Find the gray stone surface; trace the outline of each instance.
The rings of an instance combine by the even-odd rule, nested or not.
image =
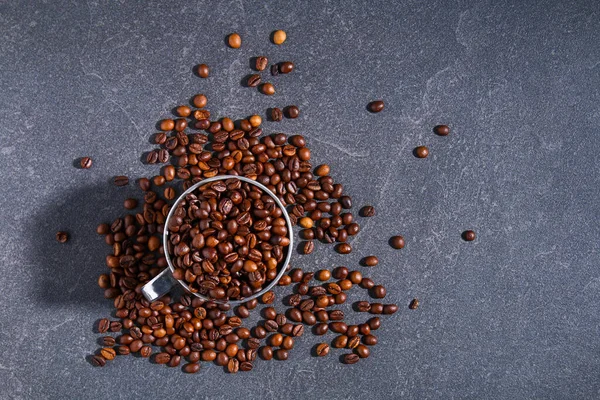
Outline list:
[[[0,288],[4,299],[0,312],[0,398],[185,398],[227,399],[241,396],[270,399],[332,398],[392,399],[397,398],[596,398],[600,392],[598,199],[599,191],[600,10],[597,2],[412,1],[396,2],[124,2],[1,1],[0,5],[0,212]],[[156,174],[158,167],[141,164],[140,155],[154,147],[148,142],[158,120],[199,91],[207,94],[214,115],[240,118],[276,105],[298,104],[303,115],[297,120],[265,124],[267,130],[306,134],[316,163],[329,162],[334,177],[344,183],[358,205],[374,204],[379,214],[364,224],[351,256],[340,256],[321,245],[311,257],[293,257],[294,264],[314,269],[344,264],[354,268],[363,255],[378,254],[383,262],[365,273],[389,286],[387,301],[401,304],[401,311],[385,320],[371,358],[351,367],[339,364],[337,352],[325,359],[312,358],[309,350],[321,340],[308,334],[300,340],[288,363],[258,362],[253,373],[229,375],[208,364],[194,377],[132,357],[121,357],[104,369],[93,368],[85,358],[97,348],[93,324],[112,310],[95,283],[109,249],[94,232],[96,224],[122,214],[122,201],[137,189],[111,187],[109,178],[120,173],[134,178]],[[292,75],[272,78],[278,93],[271,98],[240,85],[250,57],[262,54],[276,61],[293,60],[298,68]],[[192,75],[192,66],[202,61],[212,65],[212,77],[204,81]],[[288,31],[288,41],[280,48],[269,43],[268,34],[279,27]],[[224,47],[224,37],[237,30],[245,42],[239,51]],[[386,101],[386,110],[377,116],[365,112],[366,103],[379,97]],[[393,252],[386,240],[398,232],[407,238],[406,249]],[[95,159],[92,170],[74,169],[73,161],[87,154]],[[436,137],[430,130],[438,122],[452,125],[450,137]],[[412,156],[413,147],[428,144],[432,155],[423,161]],[[69,230],[72,239],[65,246],[54,242],[57,229]],[[463,243],[459,234],[470,227],[478,232],[477,242]],[[421,308],[412,312],[406,307],[413,297],[421,298]],[[349,320],[362,323],[364,315],[354,315]],[[365,298],[359,290],[350,299]]]

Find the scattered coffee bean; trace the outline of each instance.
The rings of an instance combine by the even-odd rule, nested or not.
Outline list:
[[[377,330],[380,326],[381,323],[379,317],[373,317],[368,320],[367,323],[371,329],[372,330]]]
[[[415,148],[414,153],[417,158],[426,158],[429,154],[429,149],[425,146],[419,146]]]
[[[165,119],[160,122],[160,129],[163,131],[171,131],[175,128],[175,124],[174,120],[170,119]]]
[[[247,85],[250,87],[257,87],[261,82],[261,76],[257,74],[252,74],[254,75],[250,75],[247,80]]]
[[[109,330],[110,326],[110,322],[108,319],[104,318],[105,319],[101,319],[98,324],[98,331],[101,333],[105,333]]]
[[[326,281],[330,279],[331,277],[331,272],[328,270],[319,270],[316,275],[316,279],[322,281]]]
[[[324,343],[321,343],[316,346],[316,352],[317,356],[322,357],[323,357],[329,354],[330,348],[328,344]]]
[[[381,112],[384,108],[384,102],[380,100],[376,100],[378,101],[373,101],[369,103],[368,107],[369,111],[373,113],[377,113]]]
[[[360,359],[358,355],[356,354],[347,354],[343,356],[343,362],[346,364],[356,364],[359,360]]]
[[[310,254],[313,252],[314,248],[314,242],[312,241],[305,241],[302,247],[303,254]]]
[[[275,89],[272,83],[265,83],[263,85],[262,83],[261,89],[262,93],[269,96],[275,94]]]
[[[91,158],[89,157],[82,157],[80,161],[80,167],[83,169],[87,169],[91,168],[92,164],[93,163]]]
[[[351,253],[352,249],[352,247],[347,243],[341,243],[336,246],[336,250],[341,254],[347,254]]]
[[[114,184],[117,186],[123,186],[128,185],[129,181],[128,177],[126,176],[115,176],[113,180]]]
[[[274,121],[281,121],[283,117],[283,114],[280,108],[275,107],[271,109],[271,120]]]
[[[364,206],[361,211],[361,215],[364,217],[372,217],[376,214],[375,209],[373,206]]]
[[[410,302],[409,307],[412,310],[414,310],[418,308],[420,303],[418,299],[415,298]]]
[[[442,136],[446,136],[449,134],[450,130],[448,126],[446,125],[438,125],[434,127],[434,131],[437,135]]]
[[[470,230],[466,230],[468,231],[464,231],[462,235],[464,241],[473,241],[476,239],[476,235],[474,231]]]
[[[124,201],[124,208],[130,210],[134,209],[137,207],[138,203],[137,199],[129,198]]]
[[[207,98],[206,96],[202,94],[195,95],[192,101],[193,105],[198,108],[204,108],[207,104]]]
[[[254,128],[258,128],[262,123],[262,118],[258,115],[252,115],[249,119],[250,125]]]
[[[336,279],[341,279],[339,280],[345,279],[348,275],[349,273],[348,268],[347,268],[343,266],[339,266],[341,267],[336,267],[333,272],[333,277]]]
[[[360,301],[356,303],[356,309],[360,312],[366,312],[370,311],[371,307],[371,304],[367,301]]]
[[[380,285],[377,285],[372,288],[372,296],[379,299],[384,298],[386,295],[386,290],[384,286]]]
[[[403,236],[397,235],[398,236],[393,236],[390,240],[390,244],[392,248],[396,249],[400,249],[404,248],[405,244],[405,242]]]
[[[362,261],[365,266],[372,267],[376,266],[378,263],[379,262],[377,257],[375,256],[367,256]]]
[[[372,314],[382,314],[383,310],[383,304],[379,303],[371,303],[371,308],[369,312]]]
[[[278,360],[286,360],[289,358],[289,354],[288,350],[282,349],[278,349],[275,353],[275,358]]]
[[[355,347],[355,351],[357,355],[361,358],[367,358],[370,354],[370,350],[367,346],[360,344]]]
[[[278,68],[279,68],[279,72],[283,74],[287,74],[293,71],[294,69],[294,65],[292,62],[288,61],[284,62],[279,63]]]
[[[236,49],[241,47],[242,41],[241,36],[237,33],[233,33],[229,35],[228,40],[228,45],[232,48]]]
[[[208,65],[204,64],[200,64],[198,67],[197,71],[198,75],[202,78],[207,78],[209,75],[209,69]]]
[[[188,363],[183,366],[183,371],[186,373],[193,374],[197,373],[200,369],[200,364],[198,363]]]
[[[256,57],[255,65],[255,69],[258,71],[262,71],[266,69],[268,65],[268,58],[264,56],[258,56],[260,57]]]
[[[114,338],[110,336],[106,336],[102,338],[101,339],[101,344],[104,346],[109,347],[114,346],[116,342]]]
[[[383,310],[383,314],[384,314],[388,315],[393,314],[398,311],[398,306],[395,304],[385,304]]]
[[[97,355],[96,355],[91,358],[91,360],[92,364],[97,367],[104,367],[106,363],[106,359],[104,357]]]
[[[291,105],[293,106],[287,106],[285,110],[287,118],[294,119],[298,117],[299,115],[299,109],[297,106]]]
[[[286,40],[287,36],[285,31],[281,30],[277,30],[273,33],[272,37],[273,43],[277,45],[279,45],[283,44]]]
[[[56,240],[60,243],[65,243],[68,241],[69,237],[68,233],[63,231],[58,231],[55,236],[56,236]]]

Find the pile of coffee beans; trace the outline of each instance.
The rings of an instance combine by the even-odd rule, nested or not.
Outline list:
[[[259,115],[235,121],[227,117],[212,119],[207,96],[198,93],[189,104],[176,107],[177,119],[163,119],[153,141],[159,146],[144,157],[148,164],[164,164],[160,175],[137,180],[144,198],[126,200],[124,206],[130,212],[110,223],[99,224],[97,232],[112,249],[105,259],[109,270],[97,279],[105,297],[113,301],[116,318],[98,320],[97,330],[104,335],[100,341],[102,346],[90,361],[99,368],[119,356],[136,353],[143,357],[152,357],[156,364],[182,368],[185,373],[198,373],[202,362],[214,362],[230,373],[251,371],[259,355],[262,360],[288,360],[297,340],[309,329],[319,337],[331,331],[336,335],[330,343],[317,343],[314,348],[315,356],[324,357],[341,348],[342,363],[354,364],[369,356],[378,339],[374,333],[381,325],[383,316],[397,313],[398,305],[381,302],[387,295],[386,288],[358,270],[351,270],[344,266],[312,272],[289,266],[277,285],[293,287],[277,307],[274,291],[265,292],[260,299],[263,319],[254,326],[244,326],[244,321],[259,304],[259,299],[248,300],[234,309],[222,299],[242,300],[261,290],[276,277],[289,246],[291,235],[297,234],[305,241],[299,246],[303,254],[317,252],[317,243],[333,244],[340,254],[351,254],[353,246],[347,241],[361,230],[351,211],[353,203],[341,184],[334,181],[328,164],[313,168],[310,150],[303,135],[265,134]],[[175,267],[174,276],[186,282],[190,292],[177,297],[166,295],[151,303],[142,296],[141,287],[167,267],[167,254]],[[166,220],[177,196],[201,180],[222,175],[242,176],[263,184],[279,199],[288,212],[292,225],[300,225],[300,232],[289,232],[282,211],[271,197],[253,185],[235,178],[207,183],[188,194],[176,204],[167,226]],[[295,106],[270,109],[269,116],[272,121],[298,117],[299,109]],[[349,323],[341,305],[349,302],[350,294],[358,298],[352,305],[354,317],[367,313],[373,315],[357,323]],[[295,67],[291,61],[271,65],[272,75],[291,73]],[[254,64],[257,71],[268,70],[268,57],[259,56]],[[363,265],[373,269],[380,264],[377,256],[363,258]],[[241,47],[241,36],[232,33],[227,43],[233,48]],[[390,238],[390,245],[398,250],[404,247],[402,235]],[[287,38],[284,31],[276,31],[272,41],[280,46]],[[366,205],[360,214],[364,217],[375,216],[375,208]],[[113,184],[123,186],[130,182],[127,176],[116,176]],[[373,112],[384,110],[383,101],[376,101],[368,107]],[[266,94],[275,94],[274,86],[262,82],[261,90]],[[198,75],[208,79],[208,65],[198,66]],[[247,85],[260,86],[263,79],[257,73]],[[450,130],[439,125],[435,132],[442,136]],[[163,247],[162,236],[166,229],[168,233],[167,249]],[[415,309],[419,303],[415,298],[409,307]],[[60,232],[56,240],[63,241],[65,236]],[[192,293],[198,293],[212,301],[197,297]]]

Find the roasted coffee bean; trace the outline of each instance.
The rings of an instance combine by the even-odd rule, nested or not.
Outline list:
[[[116,350],[119,355],[129,355],[131,351],[129,347],[125,345],[121,345],[116,347]]]
[[[279,326],[276,321],[272,320],[267,320],[264,325],[265,329],[269,332],[275,332],[278,330]]]
[[[204,108],[207,104],[207,97],[203,94],[199,94],[195,96],[194,97],[192,101],[193,105],[198,108]]]
[[[258,71],[262,71],[266,69],[268,65],[268,58],[264,56],[258,56],[260,57],[256,57],[255,64],[255,69]]]
[[[301,324],[294,325],[294,326],[292,330],[292,336],[297,337],[299,337],[303,335],[304,333],[304,326]]]
[[[384,286],[380,285],[377,285],[372,288],[372,296],[375,298],[380,299],[385,297],[386,295],[386,290]]]
[[[331,277],[331,272],[328,270],[321,270],[317,272],[316,277],[318,280],[322,281],[326,281],[330,279]]]
[[[333,330],[332,331],[337,333],[344,334],[347,332],[348,328],[347,324],[343,322],[339,321],[334,321],[336,322],[331,322],[329,325],[329,329]]]
[[[367,334],[369,335],[364,335],[362,338],[363,343],[366,345],[372,346],[377,344],[378,342],[378,341],[377,337],[371,334]]]
[[[360,214],[364,217],[372,217],[376,214],[375,209],[373,206],[364,206],[361,210]]]
[[[287,74],[293,71],[294,69],[294,65],[292,62],[286,61],[287,62],[283,62],[279,63],[278,67],[279,73],[286,74]]]
[[[84,157],[80,159],[80,167],[83,169],[87,169],[91,168],[93,162],[91,158],[89,157]]]
[[[343,348],[347,346],[348,341],[348,337],[345,335],[342,335],[338,336],[333,340],[332,344],[334,348]]]
[[[333,321],[339,321],[344,319],[344,314],[342,310],[331,310],[333,311],[329,311],[329,319]]]
[[[473,241],[476,239],[476,235],[474,231],[470,230],[467,230],[463,232],[462,236],[464,241]]]
[[[368,320],[367,323],[371,329],[372,330],[376,330],[380,327],[381,323],[379,317],[373,317]]]
[[[272,64],[270,68],[271,75],[275,76],[279,75],[279,66],[276,64]]]
[[[286,360],[289,358],[289,354],[288,350],[282,349],[278,349],[275,353],[275,358],[278,360]]]
[[[116,352],[113,348],[109,347],[104,347],[106,348],[102,348],[100,351],[101,356],[103,357],[107,360],[113,360],[116,356]]]
[[[242,362],[240,365],[239,370],[246,372],[251,371],[253,367],[253,365],[251,362],[245,361],[247,362]]]
[[[375,256],[366,256],[362,261],[363,265],[370,267],[373,267],[377,265],[379,261],[377,257]]]
[[[98,324],[98,330],[100,333],[104,333],[108,331],[110,327],[110,322],[108,319],[104,318],[105,319],[101,319]]]
[[[316,346],[316,352],[317,356],[321,357],[325,356],[329,354],[330,348],[328,344],[324,343],[321,343]]]
[[[346,364],[356,364],[359,360],[360,359],[358,355],[356,354],[347,354],[343,356],[343,362]]]
[[[437,125],[434,127],[434,131],[437,135],[442,136],[446,136],[449,134],[450,130],[448,126],[446,125]]]
[[[306,254],[311,254],[314,250],[314,242],[312,241],[307,241],[303,243],[302,250],[305,255]]]
[[[261,300],[263,304],[271,304],[274,302],[275,298],[276,297],[274,292],[272,291],[268,291],[262,295]]]
[[[197,69],[198,75],[202,78],[207,78],[209,75],[209,67],[205,64],[200,64]]]
[[[227,369],[229,373],[236,373],[239,371],[240,363],[238,359],[231,357],[233,358],[230,358],[227,365]]]
[[[314,331],[315,335],[323,335],[327,333],[329,329],[328,324],[324,323],[320,323],[315,326]]]
[[[143,346],[140,350],[140,356],[146,358],[150,356],[152,352],[152,347],[151,347],[147,345],[145,346]]]
[[[347,346],[348,348],[353,349],[357,348],[360,344],[360,337],[358,336],[353,336],[355,337],[349,338]]]
[[[393,236],[390,240],[390,246],[395,249],[400,249],[404,248],[405,244],[404,238],[403,237],[398,235],[399,236]]]
[[[283,341],[281,347],[288,350],[292,349],[294,346],[294,339],[290,336],[285,336],[283,339]]]
[[[91,359],[92,364],[97,367],[104,367],[106,363],[106,359],[103,357],[98,355],[94,355]]]
[[[113,180],[114,184],[117,186],[123,186],[128,185],[129,181],[129,178],[126,176],[115,176]]]
[[[316,318],[314,314],[312,312],[308,311],[303,311],[302,314],[302,321],[306,324],[311,326],[316,324]]]
[[[106,336],[102,338],[101,339],[101,344],[104,346],[114,346],[116,342],[114,338],[110,336]]]
[[[342,244],[338,244],[336,248],[337,252],[341,254],[347,254],[351,253],[352,249],[352,247],[347,243],[340,243]]]
[[[370,289],[374,287],[375,285],[374,281],[370,278],[363,278],[360,283],[360,286],[365,289]]]
[[[414,149],[414,155],[418,158],[425,158],[429,155],[429,151],[428,147],[424,146],[419,146]]]
[[[373,101],[369,103],[368,107],[369,111],[373,113],[377,113],[381,112],[384,108],[384,102],[380,100],[376,100],[378,101]]]
[[[236,49],[240,47],[241,47],[242,41],[241,36],[237,33],[233,33],[228,36],[228,45],[232,48]]]
[[[293,105],[291,106],[286,107],[285,111],[287,118],[294,119],[298,117],[299,115],[299,109],[297,106]]]
[[[273,351],[272,347],[268,346],[264,346],[260,348],[259,352],[262,359],[267,361],[272,359],[273,357]]]
[[[340,279],[340,280],[344,279],[348,276],[349,270],[348,272],[348,268],[341,266],[336,268],[333,271],[333,277],[336,279]]]
[[[362,312],[366,312],[370,311],[371,307],[371,304],[367,301],[360,301],[356,303],[356,307],[357,311]]]
[[[283,117],[283,114],[280,108],[274,107],[271,111],[271,120],[274,121],[281,121]]]
[[[410,302],[409,307],[412,310],[414,310],[418,308],[419,306],[419,300],[415,298]]]
[[[275,94],[275,89],[272,83],[264,83],[263,85],[262,83],[261,89],[262,93],[266,95],[271,95]]]
[[[160,352],[162,353],[157,353],[154,357],[154,361],[158,364],[168,364],[171,359],[171,355],[165,352]]]
[[[129,210],[137,208],[138,202],[136,199],[131,198],[124,200],[124,208],[128,209]]]
[[[367,358],[370,354],[370,350],[367,346],[360,344],[359,345],[355,347],[355,353],[361,358]]]
[[[250,75],[247,80],[247,85],[250,87],[256,87],[261,83],[261,79],[260,75],[256,74],[252,74],[254,75]]]
[[[383,310],[383,304],[379,303],[371,303],[371,308],[369,312],[372,314],[382,314]]]
[[[185,373],[193,374],[197,373],[200,369],[200,364],[198,363],[187,363],[189,364],[185,364],[182,369]]]
[[[398,311],[398,306],[395,304],[385,304],[383,310],[383,314],[384,314],[388,315],[393,314]]]
[[[368,324],[364,323],[365,324],[359,324],[359,331],[362,335],[366,335],[370,334],[370,327]]]
[[[60,243],[66,243],[68,240],[68,233],[63,231],[58,231],[55,236],[56,236],[56,240]]]

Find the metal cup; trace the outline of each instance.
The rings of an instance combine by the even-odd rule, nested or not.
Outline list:
[[[193,185],[180,195],[171,208],[165,222],[165,227],[163,233],[163,242],[164,254],[168,264],[168,267],[155,277],[144,285],[141,290],[146,299],[151,302],[161,297],[173,289],[176,285],[180,285],[188,292],[204,300],[220,303],[238,304],[251,300],[260,296],[273,288],[284,274],[291,258],[293,243],[292,225],[288,214],[284,206],[279,199],[273,192],[263,185],[246,177],[229,175],[222,175],[203,180]],[[288,247],[286,257],[283,263],[279,265],[280,269],[275,279],[260,291],[246,298],[238,300],[224,300],[212,299],[196,292],[191,292],[186,282],[182,280],[178,280],[173,277],[174,268],[168,248],[169,229],[168,231],[169,222],[178,204],[189,194],[198,188],[211,182],[228,179],[237,179],[258,187],[265,193],[272,197],[276,204],[282,211],[282,215],[286,221],[290,243]]]

